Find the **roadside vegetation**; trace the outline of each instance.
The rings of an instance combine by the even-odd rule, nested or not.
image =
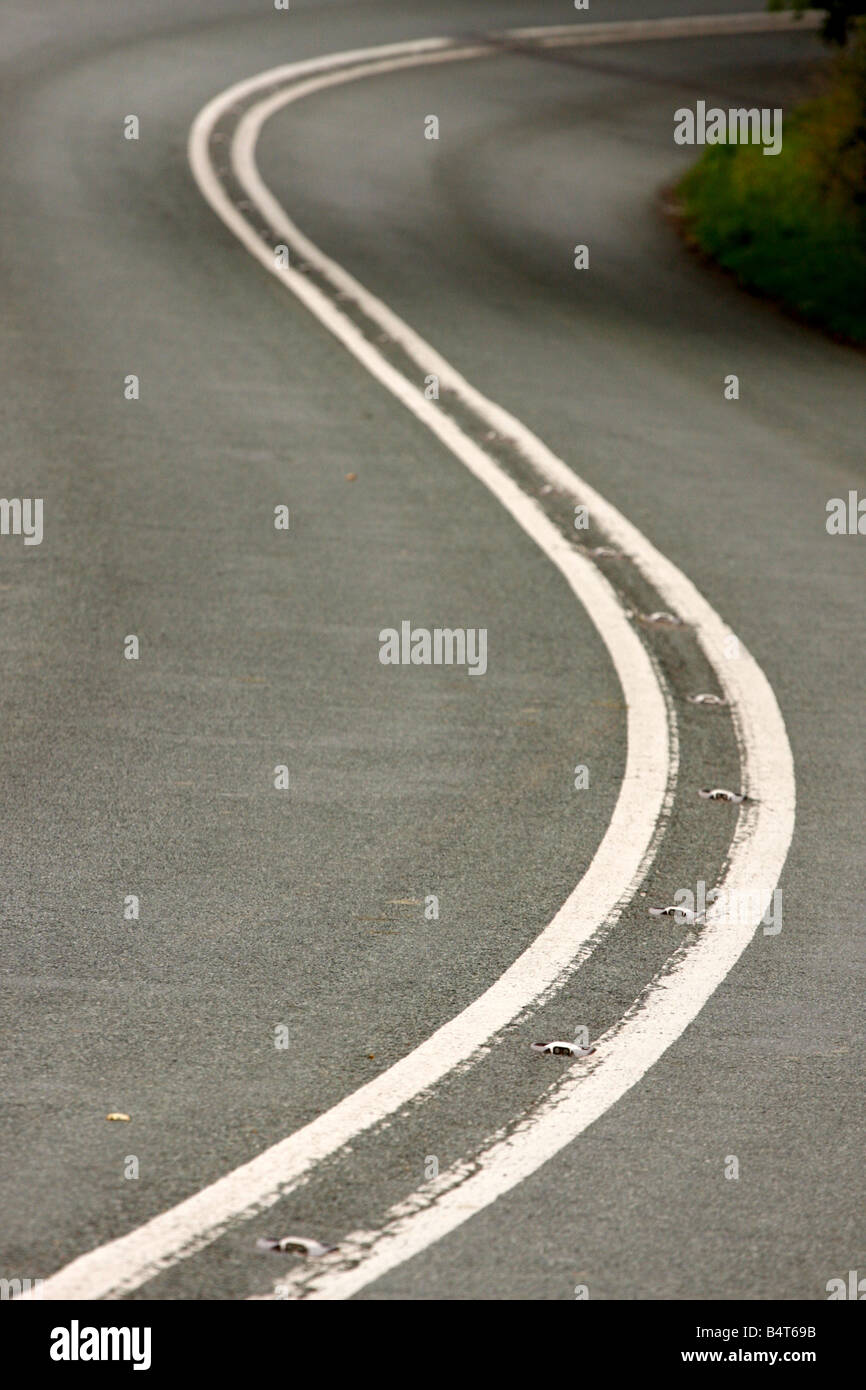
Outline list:
[[[823,93],[785,116],[782,151],[767,157],[759,145],[712,145],[677,188],[685,235],[748,288],[769,296],[804,319],[850,341],[866,344],[866,23],[863,4],[839,4],[829,10],[823,37],[838,46]]]

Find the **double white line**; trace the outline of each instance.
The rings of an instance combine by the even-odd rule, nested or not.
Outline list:
[[[631,1088],[686,1028],[744,950],[768,904],[785,860],[794,825],[794,767],[781,713],[765,676],[742,645],[735,661],[722,654],[730,631],[689,580],[622,516],[513,416],[477,391],[419,335],[302,234],[260,179],[253,155],[262,125],[274,111],[325,88],[421,64],[483,58],[500,49],[436,39],[338,54],[276,68],[233,86],[203,108],[191,130],[188,156],[199,187],[220,218],[266,269],[283,283],[391,394],[416,416],[491,492],[559,569],[597,628],[613,660],[627,702],[627,759],[624,780],[609,827],[585,875],[534,944],[477,1000],[389,1070],[262,1154],[129,1234],[78,1258],[42,1284],[41,1298],[94,1298],[122,1295],[217,1238],[230,1224],[268,1208],[294,1188],[322,1160],[466,1063],[512,1020],[555,988],[583,960],[633,895],[653,858],[673,793],[678,758],[673,712],[652,661],[604,576],[568,542],[531,497],[420,388],[429,373],[495,434],[509,438],[541,478],[572,500],[588,506],[595,525],[632,560],[669,608],[692,626],[730,704],[740,750],[743,788],[752,799],[740,813],[722,887],[729,892],[766,891],[754,922],[727,927],[712,910],[695,945],[676,955],[621,1021],[603,1035],[593,1064],[578,1063],[515,1132],[494,1136],[469,1170],[458,1165],[391,1212],[379,1232],[356,1232],[337,1254],[285,1280],[284,1296],[342,1299],[437,1240],[535,1171]],[[755,32],[787,26],[788,16],[747,15],[513,31],[500,38],[590,44],[717,33]],[[305,260],[320,283],[277,261],[272,248],[226,192],[214,157],[216,124],[246,105],[229,147],[233,173],[248,199],[293,258]],[[417,379],[397,370],[342,307],[349,300],[359,321],[377,327],[418,369]]]

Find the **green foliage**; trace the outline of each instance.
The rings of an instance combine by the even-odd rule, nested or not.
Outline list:
[[[802,15],[807,9],[819,9],[826,12],[822,30],[823,37],[829,42],[844,45],[862,16],[866,15],[866,0],[820,0],[816,5],[807,0],[768,0],[768,10],[775,11],[790,9]]]
[[[850,210],[861,217],[866,237],[866,30],[860,30],[856,41],[837,58],[834,65],[831,85],[825,95],[801,110],[807,129],[807,164],[819,190],[842,211]]]
[[[833,80],[825,96],[804,106],[785,120],[783,148],[777,156],[767,158],[758,145],[711,146],[679,186],[687,231],[699,246],[737,276],[741,284],[774,297],[804,318],[854,341],[866,343],[866,33],[857,43],[836,60]]]

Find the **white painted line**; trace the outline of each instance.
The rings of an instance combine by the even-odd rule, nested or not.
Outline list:
[[[130,1291],[169,1265],[211,1242],[230,1222],[274,1204],[319,1160],[443,1077],[562,977],[602,923],[614,916],[634,892],[654,851],[657,824],[667,805],[676,759],[664,698],[647,655],[602,576],[564,540],[542,512],[485,453],[372,348],[361,333],[322,292],[292,270],[276,267],[273,257],[223,192],[208,156],[208,140],[216,119],[241,98],[300,74],[343,67],[363,55],[354,52],[276,69],[237,85],[209,104],[196,120],[190,136],[190,160],[200,187],[219,215],[268,270],[277,275],[392,394],[411,410],[492,492],[563,573],[606,641],[623,687],[628,711],[627,769],[611,824],[584,878],[534,944],[481,997],[395,1066],[285,1141],[135,1231],[81,1257],[44,1282],[39,1295],[50,1298],[97,1298]],[[783,864],[793,825],[793,770],[781,715],[762,673],[741,648],[741,679],[722,680],[734,708],[743,760],[743,785],[771,794],[762,819],[760,804],[742,812],[737,832],[741,863],[758,856],[773,885]],[[522,425],[478,393],[415,334],[304,238],[306,257],[324,273],[335,272],[365,298],[364,309],[395,325],[429,372],[442,363],[441,377],[496,428],[503,421],[541,474],[593,506],[596,520],[612,536],[625,537],[645,572],[676,608],[676,592],[700,619],[700,638],[708,652],[728,631],[685,577]],[[418,61],[423,49],[433,60],[481,54],[434,40],[367,51],[373,61],[403,52],[405,64]],[[694,1015],[681,1007],[674,1012],[670,1041]],[[606,1091],[603,1109],[628,1087]]]
[[[546,45],[576,42],[578,46],[627,42],[756,34],[801,28],[816,30],[824,20],[821,11],[809,11],[799,17],[791,11],[775,13],[754,11],[736,14],[706,15],[653,19],[642,21],[627,20],[584,23],[580,22],[558,26],[530,27],[508,30],[508,39],[533,40]]]
[[[334,82],[324,76],[271,96],[248,111],[241,120],[233,148],[233,166],[240,183],[269,220],[269,225],[370,318],[426,373],[433,372],[496,432],[515,440],[542,477],[589,507],[593,519],[627,552],[674,611],[694,625],[703,648],[729,698],[738,733],[745,788],[765,800],[741,816],[723,884],[726,891],[764,891],[765,897],[753,921],[731,928],[720,910],[708,912],[706,926],[693,949],[675,960],[619,1023],[598,1041],[600,1055],[593,1064],[577,1063],[548,1101],[511,1135],[496,1138],[470,1166],[458,1165],[392,1211],[380,1232],[357,1232],[320,1266],[288,1275],[278,1285],[282,1295],[320,1299],[345,1299],[447,1234],[542,1166],[635,1085],[691,1022],[746,948],[769,902],[785,860],[794,825],[795,795],[793,764],[783,720],[767,680],[741,643],[734,658],[725,656],[730,631],[692,584],[635,529],[514,418],[476,391],[399,318],[303,236],[260,179],[253,155],[262,125],[277,109]],[[378,73],[405,65],[399,58],[376,63]],[[365,75],[355,70],[339,74],[346,81]],[[747,16],[750,32],[765,28]],[[713,33],[723,30],[715,19]]]
[[[698,944],[672,960],[669,970],[661,974],[621,1021],[595,1041],[597,1059],[574,1064],[542,1104],[510,1133],[498,1132],[472,1160],[455,1165],[388,1212],[381,1229],[355,1232],[340,1241],[338,1250],[312,1265],[295,1267],[276,1281],[271,1299],[330,1301],[346,1299],[437,1242],[536,1172],[598,1119],[646,1074],[698,1013],[747,947],[757,924],[726,926],[723,910],[710,910]],[[763,861],[755,862],[754,851],[761,839],[757,827],[748,842],[742,840],[724,883],[755,883],[752,873],[764,870]]]

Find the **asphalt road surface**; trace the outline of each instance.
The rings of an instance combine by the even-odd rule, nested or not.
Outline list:
[[[781,877],[782,930],[761,928],[657,1059],[568,1143],[440,1233],[438,1227],[344,1296],[387,1299],[601,1299],[824,1299],[827,1280],[864,1268],[862,1136],[864,922],[863,538],[826,534],[826,501],[863,487],[864,357],[745,295],[686,251],[666,212],[666,190],[697,154],[673,142],[673,110],[696,101],[789,108],[811,92],[824,52],[811,31],[685,36],[575,48],[490,40],[490,30],[583,22],[565,3],[311,3],[278,14],[262,0],[6,1],[0,20],[0,240],[3,496],[45,499],[42,544],[2,536],[2,1023],[6,1075],[0,1132],[1,1277],[47,1279],[79,1261],[79,1296],[193,1299],[303,1296],[300,1257],[257,1252],[259,1236],[299,1234],[331,1244],[381,1232],[438,1171],[483,1171],[492,1144],[532,1121],[572,1061],[535,1054],[528,1043],[588,1032],[600,1078],[626,1013],[680,947],[702,949],[700,933],[646,910],[727,872],[748,811],[700,799],[698,787],[739,787],[744,756],[738,710],[689,704],[720,677],[692,635],[619,617],[616,638],[489,486],[246,248],[203,196],[186,148],[197,113],[227,88],[277,65],[439,36],[479,45],[478,56],[375,72],[308,92],[264,121],[255,154],[261,181],[306,237],[578,474],[692,583],[754,658],[782,711],[796,779],[796,824]],[[667,798],[639,881],[572,968],[432,1085],[321,1155],[283,1195],[240,1177],[226,1222],[188,1203],[377,1080],[480,998],[540,937],[605,845],[632,777],[627,754],[660,755]],[[442,404],[570,548],[581,543],[568,490],[541,484],[518,449],[444,393]],[[379,632],[402,623],[487,630],[487,670],[381,664]],[[627,748],[644,705],[625,689],[616,653],[636,650],[668,715],[668,747]],[[746,0],[592,4],[593,23],[755,11]],[[232,149],[241,101],[211,144],[215,180],[272,247],[275,229],[237,186]],[[626,556],[586,558],[634,613],[671,607]],[[118,1241],[178,1207],[193,1223],[164,1238],[162,1271]],[[292,272],[357,325],[358,313],[291,244]],[[363,323],[378,360],[404,371],[401,344]],[[758,815],[777,828],[786,813],[757,784]],[[574,269],[574,245],[589,246],[590,270]]]

